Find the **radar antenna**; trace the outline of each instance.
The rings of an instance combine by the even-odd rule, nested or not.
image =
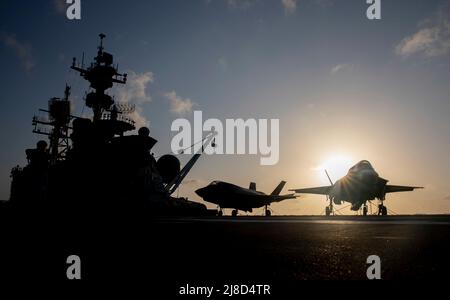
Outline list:
[[[50,141],[50,154],[52,162],[65,159],[67,153],[70,148],[70,144],[69,140],[71,127],[70,126],[70,122],[75,117],[71,115],[71,104],[69,99],[70,95],[71,87],[66,85],[63,98],[59,98],[55,97],[50,99],[48,103],[48,110],[40,109],[39,111],[48,115],[44,116],[33,116],[32,125],[34,126],[33,133],[48,136]]]
[[[95,62],[91,64],[88,68],[83,68],[84,61],[80,66],[74,57],[71,68],[76,71],[86,80],[90,82],[90,86],[94,91],[90,92],[85,98],[86,106],[92,109],[94,113],[94,122],[100,121],[104,112],[109,110],[114,104],[113,98],[104,92],[113,87],[114,83],[119,84],[125,84],[127,80],[127,74],[123,74],[119,73],[118,68],[114,66],[113,59],[113,55],[104,51],[104,40],[107,36],[102,33],[99,35],[100,39],[97,56],[94,59]]]

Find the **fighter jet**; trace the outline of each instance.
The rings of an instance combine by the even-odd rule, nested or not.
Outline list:
[[[352,211],[357,211],[363,206],[363,215],[367,215],[368,211],[367,202],[376,199],[380,200],[378,207],[378,215],[387,215],[387,208],[384,204],[385,196],[388,193],[412,191],[415,189],[421,189],[422,187],[387,185],[388,180],[379,176],[368,160],[363,160],[358,163],[349,169],[347,175],[337,181],[333,184],[327,172],[326,173],[331,185],[327,186],[289,190],[302,194],[319,194],[326,195],[329,202],[329,206],[327,206],[325,212],[327,216],[334,214],[333,207],[333,203],[339,205],[343,202],[350,202]]]
[[[294,199],[296,198],[295,194],[279,195],[286,183],[285,181],[281,181],[279,185],[274,190],[270,195],[268,195],[262,192],[256,191],[256,183],[252,182],[248,189],[229,183],[220,181],[213,181],[208,186],[199,189],[194,192],[206,201],[218,205],[218,215],[222,217],[223,213],[222,208],[233,208],[232,216],[237,216],[238,210],[249,212],[252,212],[254,208],[265,207],[265,215],[270,216],[271,212],[268,208],[269,205],[274,202],[279,202],[288,199]]]

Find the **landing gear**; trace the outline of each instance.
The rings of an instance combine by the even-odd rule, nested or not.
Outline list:
[[[388,215],[387,208],[382,202],[378,207],[378,215],[386,216]]]
[[[368,212],[368,208],[366,204],[364,204],[363,209],[363,216],[367,216]]]
[[[217,216],[222,217],[223,216],[223,212],[221,207],[218,207]]]
[[[266,217],[270,217],[271,216],[271,212],[266,204],[265,209],[265,215]]]
[[[332,198],[328,196],[327,197],[327,201],[329,201],[329,205],[326,207],[325,212],[326,216],[329,216],[334,215],[334,211]]]
[[[235,208],[232,212],[232,216],[235,217],[237,216],[238,212],[237,208],[236,210]]]

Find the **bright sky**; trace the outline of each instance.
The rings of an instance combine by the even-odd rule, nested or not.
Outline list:
[[[382,0],[382,21],[369,21],[366,17],[366,0],[185,0],[137,1],[82,0],[82,21],[68,21],[60,0],[20,1],[0,0],[0,78],[2,89],[0,171],[0,200],[9,198],[10,168],[25,163],[25,149],[33,146],[39,138],[31,133],[31,119],[39,108],[45,108],[48,98],[62,95],[66,82],[73,86],[74,113],[83,114],[83,96],[88,84],[69,68],[73,56],[81,57],[84,50],[89,62],[95,55],[99,32],[107,33],[106,49],[114,54],[120,69],[130,74],[128,87],[116,89],[117,98],[135,103],[138,108],[135,116],[141,124],[149,122],[152,134],[159,142],[154,149],[156,156],[170,152],[171,122],[178,117],[192,118],[192,110],[202,110],[205,118],[280,118],[280,162],[274,166],[259,166],[259,156],[205,156],[201,158],[181,188],[180,194],[199,201],[193,190],[217,179],[245,186],[251,181],[257,182],[258,190],[271,192],[281,179],[288,181],[287,189],[324,185],[329,182],[322,169],[327,168],[333,180],[343,176],[351,165],[362,159],[369,160],[381,176],[396,184],[426,186],[425,190],[388,196],[387,206],[397,213],[450,213],[450,84],[450,0]],[[324,197],[311,195],[273,205],[275,214],[320,214],[326,205]]]

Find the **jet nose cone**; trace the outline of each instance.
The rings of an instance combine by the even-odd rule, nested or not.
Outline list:
[[[199,188],[201,189],[197,189],[195,192],[197,195],[203,198],[205,197],[206,193],[206,189],[204,188]]]

